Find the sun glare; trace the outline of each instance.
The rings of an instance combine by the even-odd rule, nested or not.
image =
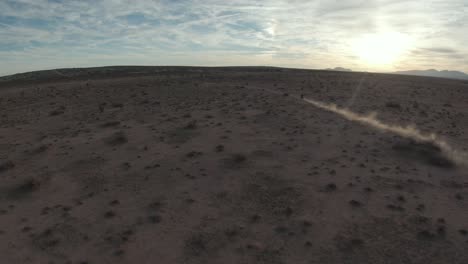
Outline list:
[[[411,42],[409,37],[403,34],[395,32],[390,32],[386,33],[367,34],[355,40],[353,44],[354,53],[368,66],[377,67],[386,67],[390,66],[398,60],[409,50]]]

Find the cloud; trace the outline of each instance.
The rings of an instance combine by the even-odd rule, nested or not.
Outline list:
[[[428,63],[427,57],[437,53],[441,59],[432,68],[449,66],[455,69],[468,71],[466,64],[459,63],[468,52],[466,45],[468,28],[468,5],[462,0],[403,1],[397,0],[375,0],[369,1],[355,0],[335,1],[317,0],[313,1],[281,0],[262,1],[240,0],[225,1],[219,0],[161,0],[157,1],[121,0],[74,1],[66,0],[0,0],[0,60],[10,63],[0,65],[0,75],[20,71],[23,64],[25,70],[48,67],[92,66],[95,62],[122,64],[177,64],[205,65],[208,61],[214,65],[247,64],[324,68],[340,65],[357,69],[366,69],[350,47],[352,40],[368,33],[383,31],[397,31],[411,36],[417,41],[407,60],[393,68],[410,67],[417,68]],[[31,58],[39,59],[31,64]]]
[[[425,48],[421,49],[424,50],[421,52],[430,52],[437,53],[448,54],[452,54],[457,53],[457,51],[451,48],[439,47],[433,47],[431,48]]]

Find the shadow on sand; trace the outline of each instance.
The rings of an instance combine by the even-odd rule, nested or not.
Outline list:
[[[397,152],[405,157],[418,160],[424,163],[434,166],[444,168],[454,168],[455,165],[449,158],[445,157],[440,147],[437,146],[431,142],[417,142],[413,140],[405,140],[397,143],[393,146],[393,150],[397,151]]]

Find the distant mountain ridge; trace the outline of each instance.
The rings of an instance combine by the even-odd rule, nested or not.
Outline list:
[[[432,77],[449,78],[453,79],[457,79],[468,80],[468,74],[458,71],[454,71],[444,70],[440,71],[433,69],[430,69],[426,70],[417,70],[399,71],[395,72],[396,74],[411,75],[421,76]]]
[[[341,71],[350,72],[353,70],[346,68],[340,67],[336,67],[332,69],[333,68],[330,68],[324,69],[326,70],[337,71]]]

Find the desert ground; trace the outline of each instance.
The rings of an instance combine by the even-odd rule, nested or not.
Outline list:
[[[356,72],[343,72],[257,67],[206,68],[190,67],[105,67],[101,68],[53,70],[0,77],[0,263],[276,263],[468,263],[468,165],[463,161],[468,147],[468,81]],[[372,116],[385,124],[404,127],[412,125],[425,135],[434,133],[455,151],[450,155],[433,142],[418,141],[404,135],[373,127],[311,104],[305,98],[351,111],[357,115]]]

